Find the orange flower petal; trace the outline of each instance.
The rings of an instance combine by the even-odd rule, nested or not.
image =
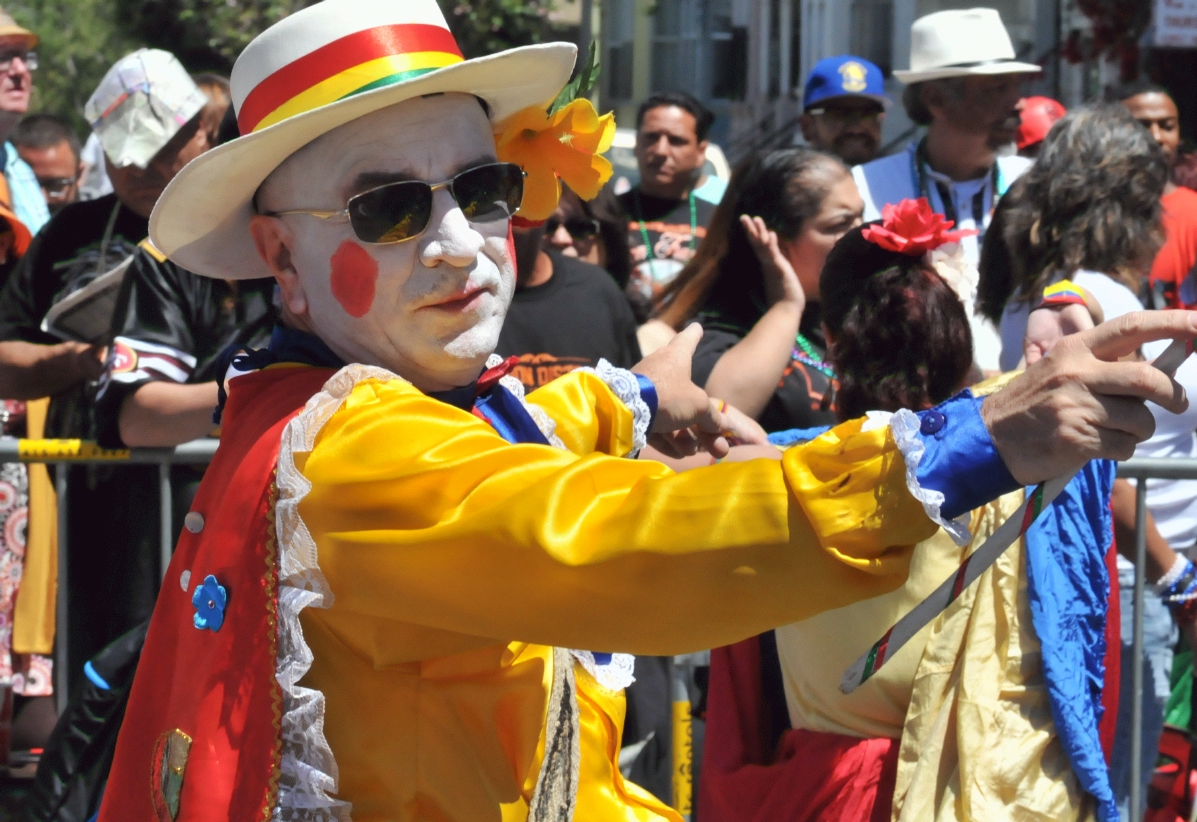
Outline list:
[[[560,196],[560,185],[555,175],[538,170],[534,173],[530,171],[524,182],[524,197],[517,215],[523,218],[536,221],[548,219],[556,209]]]

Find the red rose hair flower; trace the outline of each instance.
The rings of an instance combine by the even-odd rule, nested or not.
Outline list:
[[[883,220],[882,225],[870,225],[862,231],[863,238],[891,251],[914,257],[921,256],[941,246],[980,233],[974,229],[951,231],[954,223],[932,210],[926,197],[915,199],[905,199],[896,204],[883,206],[882,214]]]

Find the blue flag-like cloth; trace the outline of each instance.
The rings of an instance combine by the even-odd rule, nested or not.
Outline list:
[[[1064,749],[1082,788],[1096,799],[1098,822],[1115,822],[1119,817],[1099,736],[1105,678],[1106,625],[1110,588],[1106,558],[1113,541],[1112,518],[1109,504],[1116,468],[1113,462],[1103,460],[1090,462],[1031,526],[1025,537],[1028,592],[1033,625],[1042,647],[1042,662],[1052,716]]]

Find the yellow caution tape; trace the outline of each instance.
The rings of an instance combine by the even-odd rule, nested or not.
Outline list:
[[[692,811],[693,772],[692,767],[693,752],[692,725],[692,709],[689,700],[672,702],[673,760],[673,769],[672,780],[673,796],[672,806],[679,814],[688,819]]]
[[[130,459],[129,449],[103,449],[94,442],[75,439],[20,439],[18,445],[18,458],[22,461],[122,461]]]

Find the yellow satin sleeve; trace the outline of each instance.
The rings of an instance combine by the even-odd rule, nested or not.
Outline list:
[[[886,428],[862,432],[860,422],[847,423],[807,446],[789,450],[783,460],[725,464],[678,474],[657,463],[592,454],[582,456],[545,446],[506,443],[483,420],[430,398],[401,380],[361,381],[320,432],[309,455],[297,455],[297,465],[311,485],[299,511],[318,545],[320,566],[337,601],[321,618],[351,649],[382,666],[514,639],[545,645],[665,655],[713,647],[894,589],[903,583],[912,547],[937,529],[906,489],[904,462]],[[576,374],[530,396],[557,416],[558,435],[573,447],[618,451],[631,439],[631,417],[600,380]],[[402,623],[411,643],[384,640]]]
[[[625,456],[633,450],[632,430],[633,414],[596,375],[586,372],[572,372],[545,385],[528,395],[528,401],[544,409],[557,424],[556,433],[568,450],[577,455],[599,453],[620,457]]]

